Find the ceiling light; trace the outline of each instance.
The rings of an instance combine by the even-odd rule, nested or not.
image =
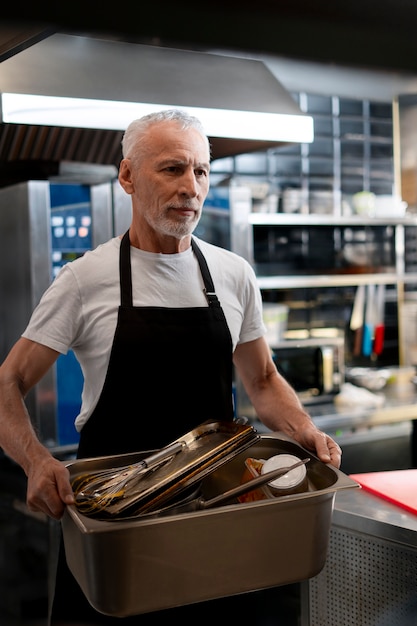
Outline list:
[[[194,107],[162,104],[155,104],[92,99],[8,93],[2,93],[1,98],[2,122],[9,123],[97,129],[125,130],[131,121],[154,111],[173,108],[179,108],[199,118],[209,137],[230,138],[269,141],[311,143],[314,138],[313,120],[310,116],[213,108]]]

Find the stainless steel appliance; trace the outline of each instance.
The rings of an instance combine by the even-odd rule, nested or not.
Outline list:
[[[110,183],[90,186],[74,184],[51,183],[47,181],[30,181],[0,189],[0,231],[3,235],[0,250],[0,362],[4,359],[8,351],[24,329],[32,311],[62,265],[109,238],[113,231],[113,203]],[[73,425],[74,418],[79,407],[82,382],[82,374],[74,356],[71,352],[66,356],[61,355],[55,365],[28,395],[27,402],[30,414],[43,442],[52,447],[71,445],[78,443],[78,436]]]
[[[332,400],[335,394],[339,393],[341,386],[344,381],[344,337],[339,335],[334,337],[310,337],[302,340],[288,339],[274,345],[272,352],[274,362],[278,370],[294,388],[305,405],[318,400],[322,403],[327,400]]]
[[[331,403],[345,381],[345,339],[343,334],[337,334],[333,336],[309,336],[305,338],[284,339],[274,344],[271,348],[274,362],[278,370],[295,390],[304,405]],[[236,414],[253,419],[257,417],[238,375],[235,382]],[[291,334],[291,330],[286,335]]]

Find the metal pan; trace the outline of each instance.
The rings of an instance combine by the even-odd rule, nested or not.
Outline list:
[[[73,504],[68,506],[61,522],[68,565],[90,604],[100,613],[120,617],[131,616],[296,582],[316,576],[324,566],[327,552],[335,493],[348,488],[359,488],[359,484],[332,466],[320,462],[318,458],[281,433],[262,435],[248,448],[234,450],[226,464],[222,462],[201,481],[201,490],[191,496],[191,500],[202,495],[209,500],[241,484],[247,458],[268,459],[281,453],[294,455],[298,459],[310,457],[307,474],[308,486],[305,492],[253,501],[231,501],[225,506],[214,506],[189,512],[151,517],[151,510],[132,519],[103,520],[81,514]],[[70,476],[74,477],[78,472],[126,464],[127,458],[123,456],[110,459],[79,460],[69,464]],[[129,456],[132,463],[150,454],[142,451]],[[158,510],[174,501],[170,499],[158,503]],[[185,489],[173,494],[184,502]],[[182,452],[175,457],[178,463]]]

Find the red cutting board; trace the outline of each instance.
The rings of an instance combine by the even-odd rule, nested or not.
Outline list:
[[[350,474],[350,478],[360,484],[364,489],[401,507],[414,514],[417,514],[417,469],[411,469],[409,470],[400,470],[355,474]]]

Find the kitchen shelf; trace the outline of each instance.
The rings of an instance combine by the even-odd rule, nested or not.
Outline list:
[[[247,212],[246,235],[240,237],[241,246],[235,251],[245,257],[254,267],[257,274],[259,287],[264,290],[324,287],[357,286],[362,284],[417,285],[417,265],[404,248],[414,246],[413,233],[417,233],[417,215],[382,217],[340,216],[319,214],[313,215]],[[339,268],[335,258],[332,265],[326,265],[336,253],[335,238],[338,242],[338,253],[347,250],[347,243],[352,250],[375,246],[381,246],[381,252],[360,265],[342,263]],[[239,214],[238,221],[232,216],[232,226],[238,223],[243,230],[243,216]],[[319,232],[323,229],[333,229],[332,238]],[[303,262],[297,264],[297,255],[305,255]],[[287,256],[282,252],[286,245],[288,252]],[[309,265],[309,254],[315,254]],[[260,238],[255,238],[255,232],[260,232]],[[259,245],[265,246],[260,253]],[[317,252],[316,245],[323,247]],[[338,234],[338,227],[343,231]],[[353,234],[348,231],[353,228]]]
[[[275,304],[286,304],[289,308],[288,329],[335,327],[345,334],[347,363],[351,365],[368,366],[373,365],[365,355],[353,355],[351,343],[353,339],[349,323],[358,286],[386,285],[384,310],[385,332],[384,355],[377,358],[380,365],[405,365],[406,330],[402,317],[404,302],[417,291],[417,264],[414,260],[414,251],[417,247],[417,214],[407,214],[400,216],[374,217],[355,215],[304,214],[272,212],[259,212],[231,203],[230,208],[230,229],[233,234],[231,250],[247,259],[254,269],[264,301]]]
[[[395,226],[399,225],[408,226],[417,226],[417,215],[407,215],[403,217],[363,217],[359,215],[351,216],[344,216],[316,214],[299,214],[277,213],[257,213],[251,212],[248,217],[248,222],[253,225],[276,226],[366,226],[374,227],[390,225]]]
[[[417,214],[372,217],[352,213],[352,195],[366,190],[377,195],[392,195],[394,191],[393,117],[391,104],[300,92],[292,94],[302,110],[314,118],[315,137],[311,144],[287,144],[269,150],[265,153],[242,155],[213,163],[213,170],[223,188],[229,180],[231,189],[235,186],[248,187],[251,195],[250,207],[231,201],[229,219],[224,215],[207,215],[201,225],[201,236],[213,235],[211,241],[219,243],[229,241],[229,247],[253,265],[264,302],[288,305],[288,329],[338,327],[350,342],[349,320],[358,285],[385,285],[385,308],[386,338],[383,358],[393,365],[399,357],[401,336],[398,320],[403,302],[413,291],[417,292]],[[266,189],[264,196],[259,192],[263,185]]]
[[[262,290],[279,290],[284,289],[307,288],[334,287],[343,287],[373,284],[398,285],[398,283],[409,284],[417,284],[417,273],[408,274],[386,273],[376,273],[368,274],[356,273],[351,274],[323,275],[296,275],[284,276],[280,275],[272,276],[257,276],[258,287]]]
[[[342,271],[331,274],[320,273],[312,275],[298,274],[272,276],[259,274],[257,276],[259,287],[264,290],[324,287],[353,286],[372,284],[396,285],[401,284],[417,284],[417,273],[400,271],[386,272],[374,272],[368,273],[351,271],[347,272]],[[373,217],[363,218],[359,216],[304,215],[260,213],[249,213],[248,218],[248,226],[275,226],[328,227],[367,227],[374,228],[380,226],[417,226],[417,216],[391,217],[377,218]],[[248,249],[246,256],[251,256],[252,252]]]
[[[391,102],[378,102],[297,92],[293,92],[292,96],[304,113],[310,115],[314,121],[314,141],[310,143],[291,143],[278,146],[263,152],[257,152],[214,160],[212,164],[212,181],[221,184],[232,179],[243,185],[269,184],[271,194],[276,194],[282,211],[286,211],[288,206],[298,202],[298,209],[305,213],[314,212],[314,207],[323,208],[321,201],[336,214],[343,215],[346,204],[350,204],[352,195],[361,191],[369,191],[379,195],[391,195],[394,190],[394,160],[393,115]],[[256,201],[262,203],[262,199],[257,196]]]

